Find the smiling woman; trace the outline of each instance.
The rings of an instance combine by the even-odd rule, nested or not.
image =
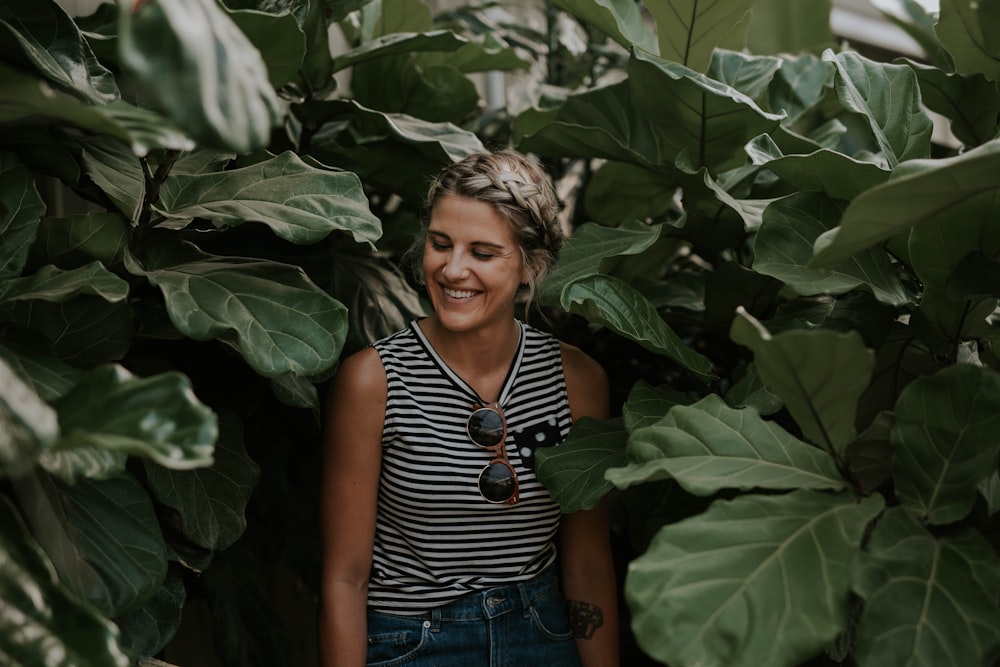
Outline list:
[[[616,592],[605,504],[565,516],[533,471],[534,447],[560,444],[579,417],[608,418],[608,386],[603,370],[581,351],[515,319],[515,304],[521,291],[530,291],[555,261],[563,238],[556,220],[558,201],[539,163],[514,151],[475,154],[445,169],[430,187],[428,223],[414,250],[434,313],[346,359],[337,375],[329,407],[323,501],[324,565],[322,641],[324,665],[469,665],[494,664],[614,666],[618,664]]]

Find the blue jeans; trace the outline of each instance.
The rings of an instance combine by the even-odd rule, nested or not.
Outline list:
[[[566,619],[565,602],[559,589],[555,568],[551,568],[526,583],[497,587],[469,595],[419,616],[402,616],[369,611],[367,616],[368,628],[368,667],[391,667],[402,665],[413,667],[579,667],[579,660],[573,638]]]

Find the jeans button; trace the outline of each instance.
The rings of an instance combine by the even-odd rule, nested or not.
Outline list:
[[[489,607],[494,608],[505,602],[505,598],[501,597],[489,597],[486,602]]]

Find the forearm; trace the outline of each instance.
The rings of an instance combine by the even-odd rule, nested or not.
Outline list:
[[[612,564],[608,562],[586,570],[563,572],[564,593],[567,601],[567,614],[576,639],[576,643],[583,667],[617,667],[619,663],[619,632],[617,606],[617,588]]]
[[[367,587],[335,582],[325,585],[319,632],[319,641],[322,667],[363,667],[367,660]]]

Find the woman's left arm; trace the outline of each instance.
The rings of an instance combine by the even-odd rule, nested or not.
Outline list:
[[[569,620],[575,634],[577,647],[583,667],[617,667],[619,663],[619,633],[617,609],[617,587],[611,550],[607,501],[605,497],[595,508],[574,512],[563,517],[560,532],[561,573]],[[562,359],[573,422],[584,416],[605,420],[609,415],[609,393],[607,377],[600,365],[577,348],[562,343]]]

